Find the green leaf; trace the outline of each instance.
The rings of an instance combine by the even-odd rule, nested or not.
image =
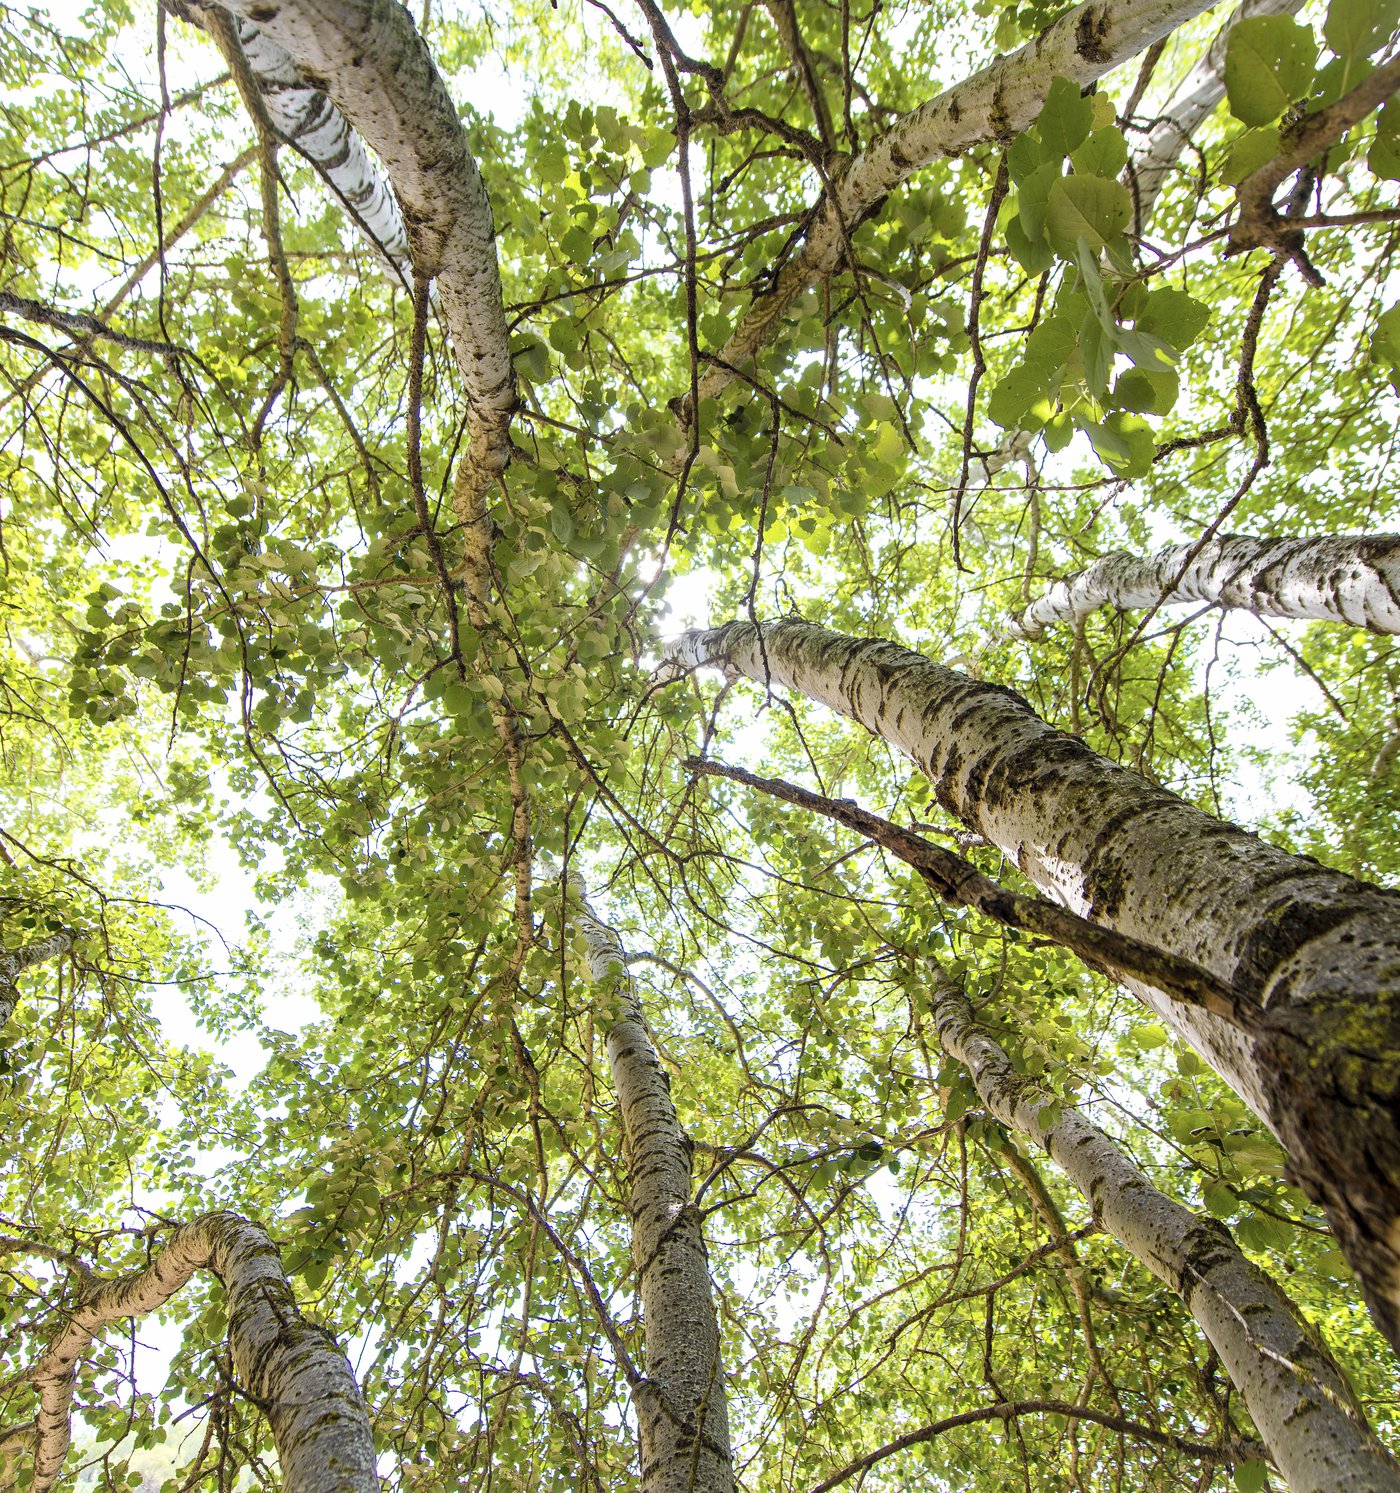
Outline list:
[[[1276,124],[1259,129],[1248,130],[1232,143],[1220,173],[1221,181],[1228,185],[1238,185],[1276,155],[1280,147],[1280,134]]]
[[[1384,180],[1400,180],[1400,102],[1392,98],[1381,111],[1377,121],[1376,135],[1368,154],[1367,164],[1373,174]]]
[[[1100,251],[1127,226],[1131,216],[1131,197],[1123,183],[1102,177],[1074,175],[1054,181],[1049,190],[1045,221],[1045,234],[1051,245],[1062,258],[1073,259],[1081,239],[1094,252]]]
[[[1043,370],[1048,378],[1058,372],[1074,353],[1078,340],[1075,326],[1068,317],[1060,314],[1053,314],[1044,318],[1028,337],[1025,350],[1025,361],[1027,365]]]
[[[1393,388],[1400,393],[1400,302],[1380,314],[1371,342],[1371,359],[1374,365],[1385,371]]]
[[[1219,1181],[1206,1184],[1203,1190],[1203,1198],[1207,1209],[1214,1217],[1224,1220],[1231,1218],[1237,1210],[1238,1204],[1236,1197],[1229,1187]]]
[[[1233,1480],[1238,1493],[1261,1493],[1265,1486],[1267,1471],[1266,1463],[1258,1459],[1251,1459],[1240,1464],[1234,1469]]]
[[[1128,154],[1127,141],[1122,131],[1115,126],[1095,130],[1071,155],[1075,173],[1082,175],[1117,178],[1127,164]]]
[[[1138,415],[1115,413],[1102,423],[1086,422],[1084,427],[1096,452],[1116,475],[1122,477],[1138,477],[1150,471],[1155,459],[1155,441],[1150,427]]]
[[[1149,293],[1144,311],[1135,321],[1136,329],[1159,337],[1178,352],[1192,346],[1210,319],[1210,310],[1205,304],[1186,293],[1169,287],[1165,287]]]
[[[1048,419],[1053,410],[1049,379],[1038,369],[1019,364],[1008,371],[997,384],[988,401],[987,415],[1003,428],[1035,430]]]
[[[1029,276],[1039,276],[1051,267],[1054,261],[1054,253],[1039,233],[1034,239],[1029,236],[1021,214],[1017,213],[1006,222],[1005,233],[1007,246],[1013,256]]]
[[[1127,371],[1120,377],[1114,389],[1113,402],[1120,409],[1141,413],[1164,415],[1172,409],[1179,395],[1179,382],[1174,372],[1169,370],[1159,373],[1151,373],[1135,368]]]
[[[1236,24],[1230,32],[1226,50],[1225,75],[1229,111],[1241,122],[1253,126],[1264,126],[1279,118],[1293,102],[1306,96],[1312,83],[1317,52],[1316,41],[1310,28],[1284,16],[1251,17]]]
[[[1035,128],[1048,156],[1059,158],[1070,154],[1087,136],[1093,123],[1094,108],[1092,99],[1083,96],[1078,85],[1058,75],[1052,82]]]
[[[1326,43],[1339,58],[1352,60],[1364,57],[1384,44],[1400,21],[1400,0],[1331,0],[1323,26],[1323,36]]]

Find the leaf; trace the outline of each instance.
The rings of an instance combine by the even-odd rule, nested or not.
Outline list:
[[[1384,44],[1400,21],[1400,0],[1331,0],[1323,26],[1323,36],[1326,43],[1339,58],[1354,60],[1364,57]]]
[[[997,384],[988,401],[987,413],[992,420],[1006,429],[1025,428],[1035,430],[1052,414],[1049,380],[1038,370],[1020,363],[1008,371]]]
[[[1033,238],[1029,236],[1021,215],[1017,213],[1006,222],[1005,233],[1007,246],[1013,256],[1029,276],[1039,276],[1051,267],[1054,261],[1054,253],[1039,233]]]
[[[1045,220],[1049,195],[1053,187],[1061,178],[1061,168],[1057,161],[1039,167],[1021,184],[1017,198],[1018,210],[1028,237],[1032,240],[1041,239],[1045,232]]]
[[[1238,22],[1230,32],[1226,50],[1225,75],[1228,102],[1231,113],[1243,123],[1253,126],[1267,125],[1281,116],[1291,103],[1306,96],[1313,80],[1317,46],[1311,29],[1285,16],[1258,16]]]
[[[1131,218],[1131,196],[1122,183],[1104,177],[1075,175],[1053,182],[1048,195],[1045,221],[1045,234],[1051,245],[1062,258],[1073,259],[1081,239],[1096,253],[1123,231]]]
[[[1078,341],[1076,329],[1068,317],[1060,314],[1052,314],[1041,321],[1028,337],[1025,350],[1026,365],[1042,369],[1048,377],[1053,376],[1073,355]]]
[[[1168,287],[1150,292],[1144,311],[1135,321],[1136,329],[1159,337],[1178,352],[1192,346],[1210,319],[1210,308],[1187,293]]]
[[[1261,1459],[1251,1459],[1237,1465],[1234,1471],[1233,1480],[1238,1493],[1261,1493],[1265,1486],[1267,1466]]]
[[[1259,129],[1248,130],[1233,142],[1220,172],[1220,179],[1227,185],[1237,186],[1276,155],[1279,151],[1280,135],[1276,124]]]
[[[1224,1220],[1231,1218],[1237,1210],[1238,1204],[1236,1197],[1229,1187],[1219,1181],[1207,1183],[1203,1190],[1203,1198],[1207,1209],[1214,1217]]]
[[[1155,441],[1150,428],[1138,415],[1115,413],[1102,423],[1086,422],[1084,427],[1095,450],[1108,467],[1119,477],[1140,477],[1150,470],[1155,459]]]
[[[1368,154],[1367,164],[1373,174],[1384,180],[1400,180],[1400,101],[1392,99],[1381,111],[1377,121],[1376,135]]]
[[[1122,131],[1113,125],[1095,130],[1071,155],[1072,163],[1077,174],[1116,178],[1126,166],[1128,157],[1127,141]]]
[[[1164,415],[1172,409],[1179,395],[1179,383],[1174,372],[1149,373],[1135,368],[1125,372],[1118,380],[1114,390],[1113,402],[1118,408],[1134,412]]]
[[[1079,86],[1062,76],[1057,76],[1052,82],[1036,126],[1036,131],[1045,147],[1047,156],[1062,157],[1070,154],[1087,136],[1093,123],[1094,107],[1092,99],[1082,96]]]
[[[1392,387],[1400,393],[1400,302],[1382,313],[1378,319],[1371,343],[1371,360],[1374,365],[1386,371]]]

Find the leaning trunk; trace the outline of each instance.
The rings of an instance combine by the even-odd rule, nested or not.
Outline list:
[[[1104,605],[1123,611],[1194,602],[1250,611],[1256,615],[1340,622],[1382,634],[1400,634],[1400,536],[1335,535],[1316,538],[1259,539],[1246,536],[1225,536],[1202,543],[1171,546],[1145,558],[1118,551],[1058,583],[1006,625],[1008,635],[1035,638],[1055,623],[1074,623]]]
[[[636,1398],[641,1448],[641,1493],[732,1493],[735,1488],[720,1343],[700,1214],[691,1201],[691,1144],[676,1116],[668,1079],[651,1043],[618,934],[598,920],[576,878],[570,891],[574,918],[587,939],[589,974],[615,998],[617,1008],[605,1038],[611,1073],[618,1098],[629,1179],[633,1253],[645,1331],[646,1381]]]
[[[1347,1488],[1363,1493],[1400,1493],[1400,1474],[1369,1431],[1346,1380],[1315,1333],[1271,1279],[1245,1259],[1223,1224],[1196,1214],[1162,1194],[1112,1140],[1072,1107],[1065,1107],[1035,1083],[1017,1075],[1007,1055],[985,1030],[977,1026],[963,991],[940,975],[934,979],[933,1012],[943,1049],[968,1068],[980,1098],[997,1119],[1044,1148],[1090,1204],[1104,1229],[1181,1298],[1218,1354],[1292,1493],[1336,1493]]]
[[[942,806],[1011,856],[1028,880],[1080,913],[1206,968],[1259,1010],[1248,1029],[1137,981],[1130,986],[1234,1087],[1288,1148],[1299,1184],[1325,1208],[1384,1334],[1400,1348],[1400,897],[1293,856],[1195,808],[1043,723],[1023,699],[1002,687],[967,678],[888,641],[851,639],[802,622],[779,622],[758,628],[745,622],[685,635],[672,653],[676,663],[716,665],[753,679],[791,687],[844,713],[910,756],[927,775]]]

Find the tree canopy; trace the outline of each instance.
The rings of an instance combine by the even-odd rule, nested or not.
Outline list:
[[[1179,953],[1056,878],[1057,841],[1017,857],[899,746],[779,679],[786,623],[900,643],[999,693],[1148,785],[1356,879],[1383,916],[1400,872],[1400,542],[1393,537],[1400,350],[1398,0],[952,4],[559,0],[477,4],[109,2],[82,10],[5,7],[0,36],[0,945],[0,1060],[9,1159],[0,1188],[0,1482],[223,1489],[293,1477],[236,1319],[245,1238],[276,1321],[324,1327],[347,1353],[387,1488],[603,1489],[636,1485],[656,1315],[617,1032],[646,1043],[692,1178],[690,1259],[708,1257],[720,1355],[695,1392],[727,1430],[738,1488],[1326,1488],[1302,1479],[1199,1324],[1188,1267],[1150,1264],[1063,1162],[1061,1122],[1091,1132],[1201,1235],[1290,1315],[1338,1417],[1400,1449],[1400,1387],[1384,1282],[1284,1126],[1217,1057],[1258,1014],[1237,951]],[[1225,1025],[1190,1046],[1140,988],[1171,990]],[[172,1323],[168,1382],[137,1349],[139,1305]],[[680,633],[750,623],[748,671]],[[1337,1043],[1400,1054],[1394,1005]],[[181,910],[177,886],[224,899],[218,929]],[[236,1075],[219,1053],[236,1039],[261,1057]],[[1400,1200],[1395,1158],[1378,1138],[1376,1171]]]

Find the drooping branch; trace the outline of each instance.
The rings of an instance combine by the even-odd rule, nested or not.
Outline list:
[[[1145,981],[1170,992],[1175,998],[1209,1011],[1243,1030],[1258,1030],[1264,1013],[1198,964],[1170,956],[1154,946],[1088,920],[1054,903],[1013,892],[985,875],[966,859],[848,800],[834,800],[780,779],[762,777],[708,759],[688,758],[684,765],[695,773],[722,777],[828,817],[863,835],[916,869],[935,893],[954,905],[972,908],[1006,926],[1061,944],[1087,963],[1115,979]]]
[[[845,637],[797,620],[755,625],[740,622],[684,635],[669,653],[675,664],[715,666],[762,683],[790,687],[841,712],[910,757],[927,777],[942,807],[1011,856],[1029,881],[1079,913],[1204,967],[1265,1010],[1268,1020],[1254,1034],[1137,979],[1126,983],[1219,1072],[1283,1141],[1303,1189],[1325,1208],[1383,1333],[1400,1347],[1400,987],[1400,897],[1287,853],[1204,813],[1041,721],[1026,701],[1003,687],[968,678],[891,642]]]
[[[1292,1493],[1326,1493],[1334,1489],[1400,1490],[1400,1473],[1370,1432],[1346,1380],[1315,1332],[1274,1282],[1245,1258],[1222,1223],[1193,1213],[1160,1192],[1107,1134],[1033,1081],[1020,1076],[990,1033],[976,1024],[964,992],[939,972],[933,981],[932,1008],[943,1049],[967,1067],[982,1101],[999,1121],[1041,1145],[1091,1204],[1103,1228],[1180,1297],[1215,1348]]]
[[[1059,582],[1005,625],[1008,637],[1036,638],[1055,623],[1076,623],[1103,605],[1124,611],[1184,603],[1204,602],[1257,615],[1334,621],[1384,634],[1400,634],[1400,535],[1337,535],[1314,538],[1260,539],[1247,536],[1220,536],[1202,545],[1174,545],[1145,557],[1117,551]]]
[[[484,598],[489,580],[490,525],[484,497],[508,459],[508,428],[517,399],[490,204],[454,104],[407,11],[393,0],[283,0],[234,0],[228,8],[288,54],[302,82],[324,93],[383,163],[405,223],[414,277],[434,280],[467,398],[469,446],[460,462],[453,487],[453,504],[466,532],[468,586]]]
[[[853,159],[816,210],[800,249],[752,304],[715,357],[700,384],[700,398],[715,397],[770,338],[784,311],[809,287],[830,277],[841,266],[848,236],[887,194],[920,168],[940,158],[956,156],[980,144],[1009,141],[1033,123],[1057,74],[1085,86],[1210,7],[1209,0],[1121,0],[1121,4],[1092,0],[1065,15],[1034,40],[904,116]]]
[[[30,1493],[46,1493],[58,1481],[71,1439],[72,1400],[78,1365],[96,1335],[114,1322],[146,1315],[164,1305],[200,1268],[212,1271],[224,1285],[234,1368],[245,1394],[266,1413],[278,1453],[285,1493],[376,1493],[379,1486],[368,1417],[350,1365],[327,1332],[304,1319],[288,1286],[279,1253],[262,1228],[232,1213],[211,1213],[176,1229],[157,1258],[145,1269],[112,1279],[87,1281],[46,1353],[24,1376],[37,1390],[41,1401],[34,1429],[34,1474]]]
[[[671,1101],[669,1080],[651,1041],[620,937],[591,909],[582,878],[572,877],[568,890],[570,919],[586,938],[589,975],[616,1005],[605,1035],[609,1064],[618,1099],[629,1180],[633,1252],[645,1331],[647,1384],[637,1394],[642,1493],[731,1493],[735,1487],[720,1341],[700,1214],[692,1202],[691,1147]]]
[[[74,935],[65,929],[46,938],[13,951],[0,953],[0,1031],[8,1024],[18,1000],[17,978],[23,971],[68,951],[74,944]]]

